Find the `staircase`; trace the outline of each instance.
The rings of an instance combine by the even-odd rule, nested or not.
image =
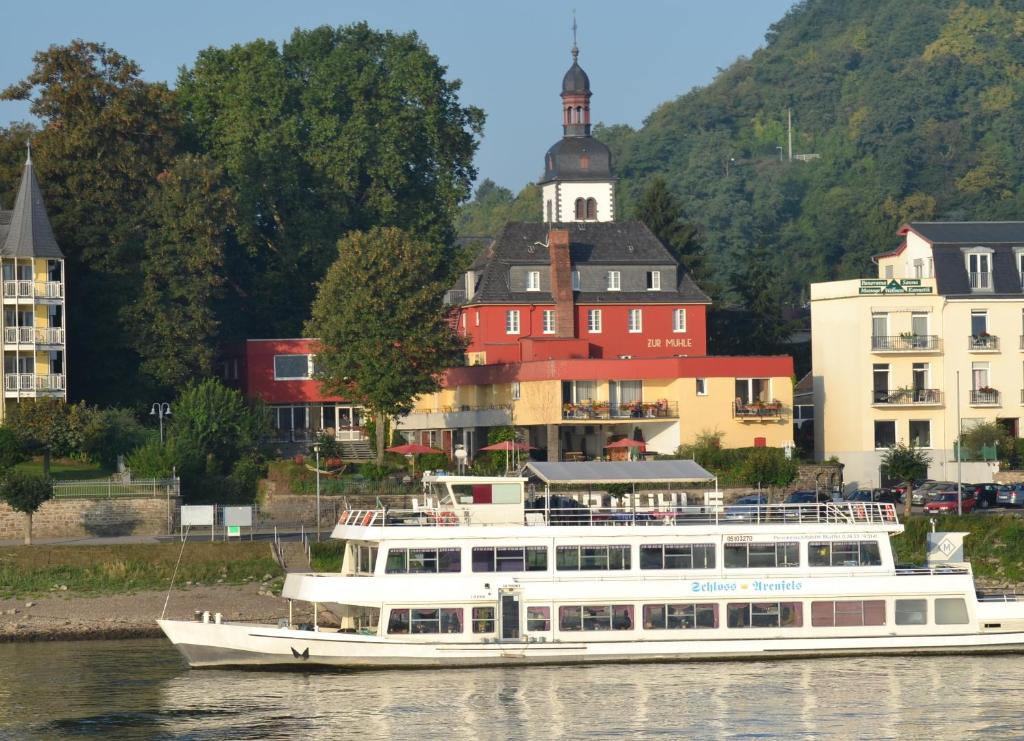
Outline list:
[[[286,573],[307,572],[311,571],[311,566],[304,542],[300,541],[279,541],[271,543],[273,557],[278,564]]]
[[[375,457],[368,440],[352,440],[350,441],[339,441],[341,453],[341,459],[346,462],[351,461],[372,461]]]

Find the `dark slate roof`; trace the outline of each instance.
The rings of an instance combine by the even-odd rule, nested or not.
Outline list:
[[[566,136],[550,147],[545,156],[545,171],[541,183],[557,179],[583,181],[591,180],[606,181],[614,180],[611,174],[611,153],[605,144],[590,136]],[[580,167],[581,155],[588,155],[589,163],[587,170]]]
[[[910,222],[909,227],[932,243],[987,246],[991,243],[1006,243],[1011,242],[1024,247],[1024,221],[1006,221],[1004,222]]]
[[[943,295],[972,295],[978,297],[997,295],[1019,295],[1023,294],[1014,248],[1024,248],[1024,222],[911,222],[908,227],[931,243],[937,294]],[[984,247],[992,249],[992,269],[993,291],[971,291],[963,249],[969,247]]]
[[[13,209],[10,224],[6,235],[0,247],[0,255],[7,257],[29,257],[64,258],[58,245],[48,218],[40,189],[30,160],[25,166]]]
[[[573,64],[565,74],[563,78],[562,89],[562,93],[585,93],[590,92],[590,84],[589,77],[574,59]]]
[[[13,212],[0,210],[0,245],[2,245],[9,230],[9,226]]]
[[[509,270],[510,266],[550,265],[550,254],[545,246],[549,229],[567,229],[570,233],[570,258],[573,266],[586,265],[624,266],[629,265],[676,266],[677,262],[657,238],[642,222],[595,222],[556,224],[516,222],[507,223],[501,233],[475,260],[471,269],[483,272],[471,303],[534,303],[552,300],[550,292],[511,292],[509,285]],[[665,285],[660,292],[574,292],[577,303],[711,303],[710,299],[680,267],[677,271],[679,279],[675,290]]]

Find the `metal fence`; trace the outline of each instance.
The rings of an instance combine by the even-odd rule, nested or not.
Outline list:
[[[53,499],[101,499],[124,498],[163,498],[180,496],[180,478],[175,477],[171,479],[119,480],[113,478],[97,480],[56,481],[53,485]]]

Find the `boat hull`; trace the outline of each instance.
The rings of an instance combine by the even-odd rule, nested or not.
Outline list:
[[[268,625],[218,624],[160,620],[159,625],[193,668],[234,667],[281,669],[308,669],[325,668],[343,670],[395,668],[425,668],[602,663],[755,660],[871,655],[998,653],[1024,653],[1024,632],[948,635],[805,638],[758,640],[710,640],[555,642],[407,642],[371,636],[277,629]]]

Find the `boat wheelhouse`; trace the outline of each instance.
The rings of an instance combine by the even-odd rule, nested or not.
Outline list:
[[[931,568],[899,566],[889,540],[903,530],[892,505],[879,502],[723,507],[713,491],[694,504],[675,487],[713,478],[691,461],[678,461],[676,480],[644,463],[530,464],[528,468],[547,486],[538,494],[525,478],[425,476],[424,498],[410,509],[353,509],[343,513],[331,536],[346,542],[339,573],[288,574],[282,595],[313,604],[313,622],[300,625],[289,619],[278,626],[162,620],[160,626],[193,666],[310,664],[343,668],[402,667],[786,657],[792,656],[1024,650],[1024,602],[1013,595],[978,595],[969,562]],[[594,466],[618,466],[616,474],[638,480],[653,474],[670,480],[669,490],[630,496],[628,504],[608,508],[599,494],[572,499],[551,489],[567,475],[598,485]],[[571,466],[589,466],[584,480]]]

